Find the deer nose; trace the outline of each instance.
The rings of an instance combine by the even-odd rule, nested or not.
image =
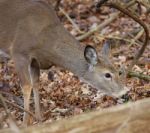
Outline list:
[[[113,96],[118,98],[122,96],[128,92],[129,90],[129,88],[125,87],[124,86],[123,90],[118,93],[114,93],[112,94]]]

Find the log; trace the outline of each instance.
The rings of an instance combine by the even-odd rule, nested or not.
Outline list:
[[[140,100],[136,102],[128,103],[123,105],[119,105],[114,107],[109,108],[82,114],[71,118],[53,122],[54,123],[41,124],[33,126],[26,128],[22,128],[20,132],[27,133],[78,133],[150,133],[150,125],[149,127],[150,119],[150,97],[146,99]],[[0,133],[12,133],[11,129],[4,129],[6,130],[1,130]]]

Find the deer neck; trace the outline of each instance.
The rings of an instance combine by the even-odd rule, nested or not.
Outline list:
[[[80,77],[86,72],[88,68],[88,64],[84,57],[84,47],[80,45],[78,41],[63,28],[61,26],[60,29],[55,30],[55,35],[52,35],[51,39],[47,42],[49,43],[47,49],[45,50],[49,49],[48,52],[50,53],[48,53],[50,61],[53,64],[57,66],[59,66],[71,71],[72,72],[76,75]],[[50,46],[52,47],[48,48]],[[51,44],[52,43],[54,44]]]

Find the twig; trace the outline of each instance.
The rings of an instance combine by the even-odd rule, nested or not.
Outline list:
[[[132,40],[126,39],[118,36],[108,35],[109,36],[105,35],[106,36],[98,34],[97,37],[100,38],[101,38],[101,37],[105,39],[106,38],[111,39],[122,40],[129,43],[132,43]],[[139,46],[141,44],[139,44],[135,42],[134,43]],[[133,41],[134,41],[134,40],[133,39]]]
[[[4,101],[9,104],[15,107],[16,108],[17,108],[29,114],[36,119],[35,115],[31,112],[26,110],[22,107],[16,104],[9,101],[4,98],[3,99]]]
[[[131,13],[132,12],[126,9],[127,8],[123,8],[119,5],[115,3],[108,3],[104,5],[112,7],[116,9],[117,9],[130,17],[138,23],[144,28],[145,34],[145,41],[143,45],[139,51],[135,56],[130,66],[129,67],[128,71],[131,71],[132,68],[137,62],[144,52],[147,45],[148,45],[149,35],[149,31],[146,24],[142,21],[136,16]]]
[[[68,14],[61,8],[59,8],[60,10],[66,17],[76,30],[81,34],[85,33],[84,32],[80,30],[76,23],[72,20]]]
[[[99,1],[96,5],[98,8],[102,6],[102,5],[108,1],[109,0],[99,0]]]
[[[0,94],[0,97],[1,103],[3,106],[5,110],[7,116],[10,116],[8,109],[3,96]]]
[[[128,74],[128,76],[134,77],[138,77],[140,79],[147,80],[145,81],[150,81],[150,76],[140,73],[138,73],[130,71]]]
[[[20,133],[20,131],[13,119],[9,111],[4,99],[2,95],[0,93],[0,99],[5,110],[7,116],[8,116],[9,120],[9,124],[10,128],[14,131],[12,132],[19,133]]]
[[[107,19],[102,23],[96,27],[97,28],[92,29],[86,33],[78,37],[77,36],[77,40],[81,41],[85,39],[97,31],[101,30],[102,29],[106,26],[113,21],[118,18],[119,13],[112,13],[108,19]]]
[[[11,93],[5,91],[1,91],[0,89],[0,93],[3,95],[5,95],[5,97],[8,97],[7,100],[10,99],[11,100],[12,98],[15,102],[16,103],[19,105],[23,105],[23,100],[15,95]]]
[[[135,36],[135,34],[134,36],[132,32],[128,32],[125,37],[129,36],[130,37],[134,38]],[[143,43],[141,41],[137,40],[135,41],[141,46]],[[120,26],[120,28],[121,28],[121,27]]]
[[[59,9],[59,7],[61,0],[57,0],[55,7],[55,10],[58,11]]]
[[[150,11],[150,2],[145,3],[147,2],[146,1],[140,0],[135,0],[140,3],[147,8],[147,13],[149,13]]]
[[[25,112],[29,114],[36,119],[37,119],[33,113],[27,110],[26,110],[22,107],[18,105],[7,100],[5,100],[7,103]]]
[[[110,23],[116,19],[119,17],[117,16],[121,13],[117,12],[119,13],[115,13],[111,14],[109,18],[102,23],[97,26],[96,28],[92,29],[84,34],[80,36],[79,35],[76,39],[80,41],[81,41],[85,39],[96,32],[99,31],[105,27]],[[135,3],[135,0],[134,0],[130,2],[124,7],[127,8],[131,6]],[[98,5],[95,6],[98,8]],[[98,2],[97,4],[99,4]]]
[[[0,128],[1,130],[1,126],[4,121],[6,121],[7,117],[7,115],[5,114],[1,117],[0,122]]]
[[[130,44],[129,45],[129,49],[131,47],[133,43],[136,43],[136,39],[137,40],[143,35],[144,31],[144,29],[140,30],[140,31],[134,38],[134,40],[133,38]]]

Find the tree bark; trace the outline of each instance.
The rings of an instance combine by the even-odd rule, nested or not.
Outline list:
[[[45,124],[37,125],[26,128],[20,129],[22,133],[33,133],[31,132],[38,133],[149,133],[150,131],[150,125],[149,127],[150,121],[150,98],[142,100],[136,102],[130,103],[109,108],[82,114],[71,118],[58,121],[49,124]],[[4,129],[6,130],[1,130],[0,133],[12,133],[11,129]]]

